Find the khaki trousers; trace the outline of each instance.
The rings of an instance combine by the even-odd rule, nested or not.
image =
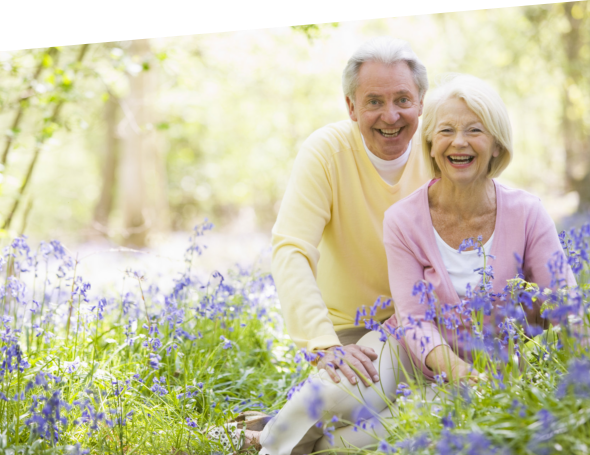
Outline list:
[[[373,363],[379,373],[380,381],[367,388],[360,382],[356,385],[351,385],[338,369],[341,379],[339,384],[333,382],[324,369],[311,376],[302,388],[296,392],[275,417],[267,425],[259,437],[262,448],[259,455],[298,455],[309,454],[315,451],[329,450],[323,453],[339,453],[337,448],[360,448],[378,444],[379,440],[388,436],[381,420],[396,418],[395,405],[390,409],[383,397],[395,402],[398,384],[414,377],[414,370],[410,358],[396,340],[389,336],[387,342],[380,341],[380,333],[373,331],[363,336],[356,344],[373,348],[379,356]],[[323,426],[333,426],[337,429],[332,432],[334,444],[324,433]],[[435,389],[427,387],[425,391],[425,399],[432,401],[436,394]],[[367,429],[355,427],[357,422]],[[338,418],[336,422],[331,422],[334,416]],[[337,449],[329,452],[330,448]]]

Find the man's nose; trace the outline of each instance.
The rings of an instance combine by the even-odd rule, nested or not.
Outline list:
[[[385,109],[386,110],[382,113],[381,118],[384,122],[389,124],[391,125],[398,121],[400,117],[399,107],[397,106],[393,103],[390,104],[386,105]]]

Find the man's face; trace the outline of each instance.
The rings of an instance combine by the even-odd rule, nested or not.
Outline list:
[[[391,160],[401,156],[406,150],[410,141],[418,128],[418,119],[422,113],[423,101],[419,96],[419,91],[409,67],[404,61],[391,65],[387,65],[380,62],[370,61],[362,64],[359,73],[359,83],[353,100],[346,98],[350,118],[358,123],[361,132],[370,151],[382,159]]]

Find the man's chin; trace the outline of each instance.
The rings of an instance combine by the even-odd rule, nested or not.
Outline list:
[[[390,159],[395,159],[402,155],[407,149],[411,138],[395,138],[400,140],[395,141],[397,143],[392,144],[393,141],[387,141],[384,143],[379,144],[381,151],[381,155],[386,156]]]

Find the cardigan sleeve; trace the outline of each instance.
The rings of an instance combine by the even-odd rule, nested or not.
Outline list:
[[[548,265],[550,261],[555,261],[558,256],[563,256],[563,250],[557,234],[556,228],[554,223],[544,208],[539,199],[534,207],[530,218],[531,222],[527,224],[526,242],[523,260],[523,272],[526,280],[538,284],[541,289],[546,288],[555,288],[556,284],[552,286],[552,279],[554,278],[558,281],[557,286],[563,285],[576,286],[576,280],[570,267],[565,263],[561,271],[557,271],[554,277]]]
[[[572,287],[576,286],[576,279],[565,258],[555,225],[538,199],[531,213],[530,220],[526,227],[526,241],[522,267],[525,280],[537,284],[541,290],[545,288],[550,288],[554,290],[565,285]],[[548,320],[541,317],[541,307],[543,303],[542,299],[536,301],[532,309],[525,310],[529,322],[547,329],[549,323],[556,324],[555,320]],[[577,291],[570,291],[570,295],[574,297]],[[550,268],[550,261],[554,266]],[[562,263],[557,268],[555,265]]]
[[[433,320],[427,320],[427,312],[430,308],[427,303],[420,303],[420,295],[412,295],[414,284],[425,279],[424,267],[418,259],[416,255],[407,244],[391,211],[387,211],[385,216],[384,223],[384,242],[388,265],[388,271],[391,294],[395,310],[395,314],[385,323],[395,328],[402,327],[405,333],[405,342],[407,347],[413,355],[417,359],[425,366],[425,359],[434,348],[440,345],[448,345],[442,336]]]

